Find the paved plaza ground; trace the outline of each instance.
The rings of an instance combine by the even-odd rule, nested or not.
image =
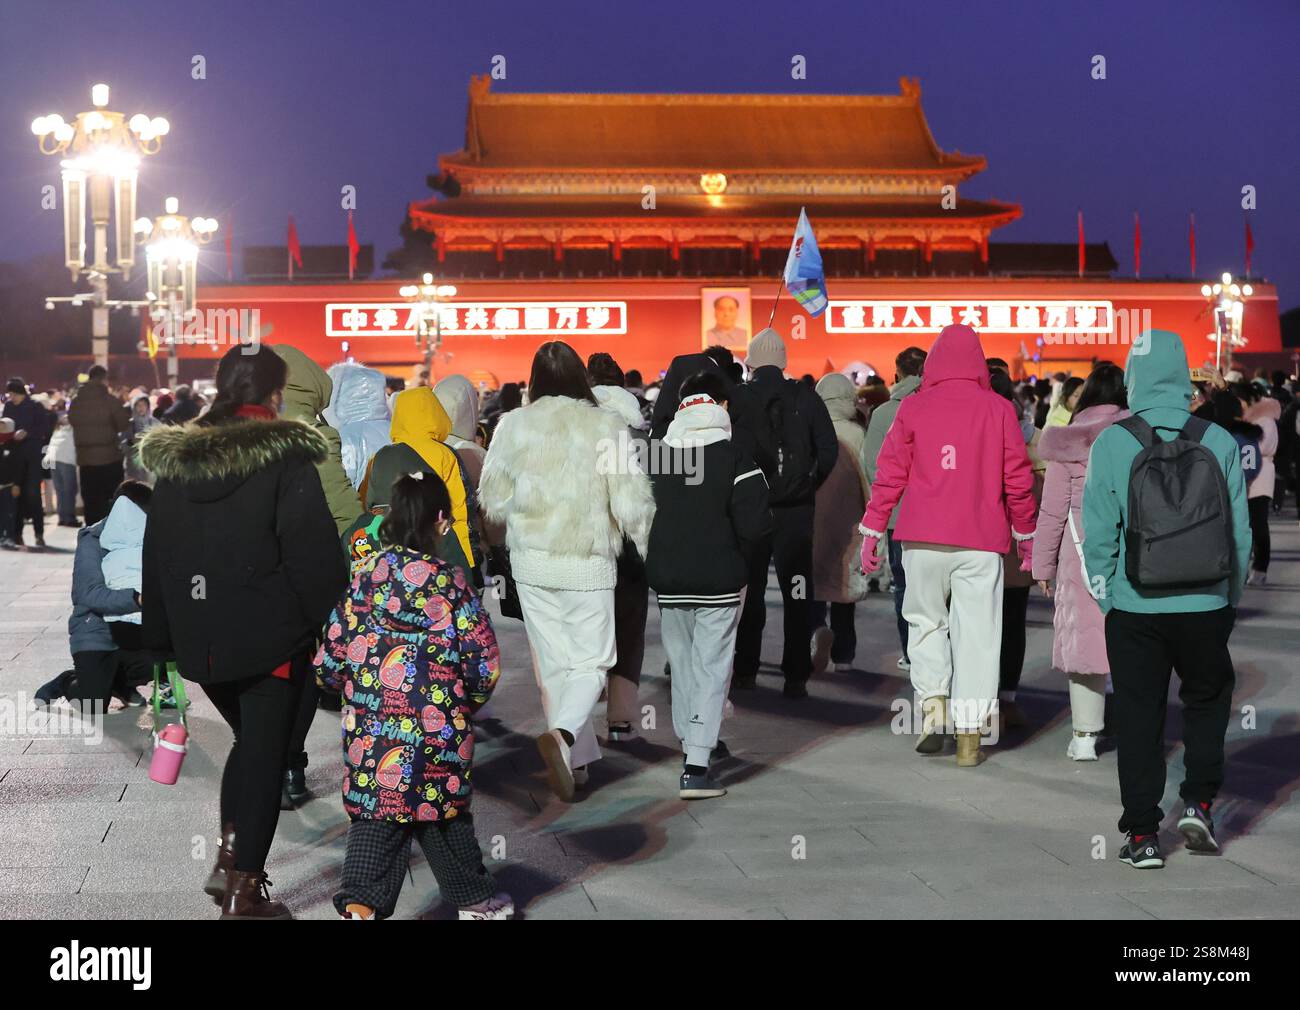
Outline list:
[[[1022,699],[1033,727],[999,742],[979,769],[958,769],[951,755],[926,759],[913,753],[911,739],[890,732],[893,700],[911,697],[906,675],[899,671],[891,599],[878,593],[859,606],[857,669],[816,678],[805,702],[787,702],[772,668],[759,678],[759,690],[740,694],[723,734],[735,757],[722,766],[728,797],[686,804],[675,797],[680,758],[672,733],[656,614],[652,607],[642,693],[658,724],[635,742],[610,748],[592,771],[590,791],[569,807],[550,797],[531,738],[543,727],[521,623],[498,620],[505,674],[482,720],[475,769],[475,818],[487,861],[527,918],[1067,917],[1071,918],[1300,917],[1300,534],[1291,508],[1274,523],[1274,563],[1267,588],[1249,589],[1232,642],[1238,677],[1225,789],[1215,810],[1225,851],[1218,858],[1193,855],[1167,830],[1165,870],[1137,872],[1117,862],[1118,792],[1113,748],[1092,764],[1074,764],[1064,757],[1070,730],[1065,678],[1050,668],[1051,609],[1034,591]],[[0,553],[0,916],[11,918],[213,918],[216,910],[201,892],[217,824],[217,785],[231,735],[201,691],[193,689],[192,745],[178,786],[164,787],[148,780],[147,732],[138,709],[109,717],[100,743],[39,733],[26,710],[36,686],[70,664],[66,631],[74,531],[54,529],[47,553]],[[311,802],[282,818],[268,868],[275,891],[301,918],[332,918],[347,828],[338,793],[342,764],[336,717],[321,711],[309,737]],[[398,917],[451,917],[417,848]],[[1176,701],[1168,719],[1168,810],[1183,769]],[[779,598],[770,589],[766,659],[779,659]]]

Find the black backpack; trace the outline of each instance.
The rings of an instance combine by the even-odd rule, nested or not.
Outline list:
[[[787,379],[783,381],[777,392],[759,404],[759,417],[755,434],[755,460],[768,482],[771,502],[777,504],[811,499],[817,493],[816,462],[812,445],[811,420],[799,412],[799,382]]]
[[[1163,442],[1147,422],[1135,415],[1116,423],[1136,438],[1142,447],[1132,462],[1129,481],[1127,526],[1125,532],[1127,580],[1139,589],[1176,589],[1211,585],[1231,576],[1233,543],[1229,494],[1225,474],[1215,454],[1201,442],[1211,422],[1191,416],[1175,439]]]

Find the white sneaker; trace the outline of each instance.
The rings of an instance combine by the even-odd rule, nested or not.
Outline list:
[[[589,774],[587,766],[583,766],[573,769],[572,774],[573,780],[575,787],[586,786],[589,781]]]
[[[834,666],[835,671],[840,672],[849,671],[854,668],[852,663],[835,663]]]
[[[1067,748],[1067,756],[1073,761],[1095,761],[1099,759],[1096,750],[1097,734],[1078,735],[1074,734]]]
[[[1249,576],[1246,584],[1249,586],[1262,586],[1266,584],[1267,578],[1266,572],[1253,570]]]
[[[811,642],[812,674],[818,674],[823,673],[829,664],[830,653],[833,642],[833,632],[829,628],[822,626],[813,631]]]
[[[899,669],[903,671],[910,671],[911,667],[909,659],[905,656],[900,656],[896,664]]]

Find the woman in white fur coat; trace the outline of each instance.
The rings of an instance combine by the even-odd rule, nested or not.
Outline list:
[[[601,756],[590,718],[616,657],[614,603],[618,558],[626,535],[644,558],[654,509],[652,490],[622,422],[596,404],[583,363],[571,347],[559,341],[546,343],[536,353],[528,386],[530,404],[503,416],[493,437],[480,480],[480,505],[488,520],[506,525],[506,539],[549,729],[536,739],[554,793],[566,802],[573,798],[575,783],[585,781],[585,767]]]

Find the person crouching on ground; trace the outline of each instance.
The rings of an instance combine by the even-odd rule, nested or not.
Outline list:
[[[333,902],[344,919],[382,919],[391,916],[408,870],[411,839],[419,841],[444,898],[458,905],[460,920],[508,919],[514,912],[510,896],[498,892],[484,865],[469,810],[474,742],[472,713],[487,701],[500,676],[499,651],[490,621],[463,568],[453,567],[435,555],[450,526],[451,502],[447,488],[435,474],[417,471],[394,482],[391,507],[380,529],[382,549],[354,568],[350,585],[329,617],[325,641],[313,661],[321,688],[343,694],[344,808],[351,821],[340,889]]]
[[[749,549],[772,530],[767,483],[758,465],[732,443],[725,379],[703,370],[688,378],[681,386],[681,403],[662,439],[671,456],[652,476],[656,510],[650,533],[647,576],[660,604],[662,641],[672,667],[671,690],[673,725],[685,753],[679,788],[682,800],[721,796],[727,792],[709,772],[710,755],[716,745],[731,676],[731,663],[749,571]]]
[[[73,609],[68,624],[73,669],[64,671],[34,692],[37,700],[48,705],[61,697],[80,706],[86,715],[107,713],[114,695],[128,703],[143,703],[134,688],[149,681],[157,657],[143,648],[141,629],[141,575],[143,539],[152,493],[148,485],[129,479],[117,488],[108,517],[79,531],[73,565],[72,592]]]
[[[1033,495],[1033,472],[1013,405],[991,390],[988,368],[978,335],[967,325],[951,325],[941,332],[927,357],[921,389],[902,401],[879,454],[870,500],[862,522],[864,571],[876,571],[882,563],[879,550],[893,507],[902,499],[894,534],[902,544],[906,584],[902,616],[908,623],[912,684],[923,713],[917,752],[930,755],[942,751],[949,696],[957,739],[957,764],[966,767],[981,763],[980,730],[994,711],[998,693],[1002,611],[1003,556],[1015,539],[1027,563],[1038,510]]]

